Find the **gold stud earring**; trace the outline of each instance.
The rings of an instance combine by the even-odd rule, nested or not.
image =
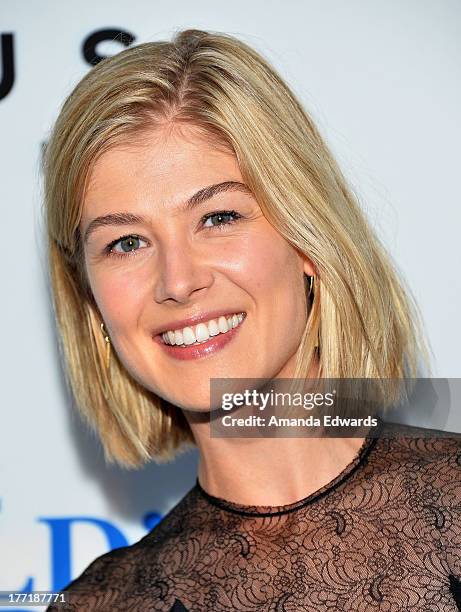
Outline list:
[[[107,333],[104,326],[104,322],[103,321],[100,325],[101,331],[104,337],[105,343],[106,341],[105,360],[105,366],[107,370],[109,368],[110,358],[110,344],[111,346],[110,338]]]

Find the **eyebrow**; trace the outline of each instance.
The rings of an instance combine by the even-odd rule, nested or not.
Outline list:
[[[239,191],[251,195],[252,193],[248,186],[243,183],[236,181],[227,181],[207,186],[201,189],[194,194],[184,203],[177,208],[183,212],[190,210],[220,193],[231,191]],[[91,234],[98,228],[106,226],[117,226],[141,223],[145,223],[149,220],[146,217],[128,212],[119,212],[115,213],[111,213],[94,218],[88,225],[84,235],[84,242],[87,243]]]

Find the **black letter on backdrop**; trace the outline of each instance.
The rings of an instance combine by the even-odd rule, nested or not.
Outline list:
[[[126,47],[130,46],[135,40],[135,36],[128,32],[115,29],[105,29],[103,30],[99,30],[94,32],[87,37],[83,43],[82,47],[82,51],[85,61],[91,65],[95,65],[106,57],[98,54],[96,50],[98,43],[105,41],[118,41]]]
[[[6,97],[12,89],[15,78],[14,61],[13,40],[13,33],[1,34],[2,71],[2,78],[0,82],[0,100]]]

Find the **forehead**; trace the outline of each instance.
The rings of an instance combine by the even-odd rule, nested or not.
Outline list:
[[[84,199],[83,216],[98,213],[101,207],[105,208],[107,204],[137,202],[148,199],[152,202],[176,204],[186,199],[195,191],[206,185],[226,180],[242,180],[236,157],[229,149],[196,129],[182,126],[178,128],[169,126],[145,131],[134,140],[124,142],[110,148],[101,155],[92,167]]]
[[[110,148],[101,155],[94,164],[89,176],[88,186],[84,195],[80,225],[81,230],[95,217],[122,210],[142,215],[156,215],[177,208],[193,194],[205,186],[226,181],[243,181],[235,155],[222,143],[195,128],[186,126],[177,127],[169,125],[168,127],[145,130],[133,139],[127,140]]]

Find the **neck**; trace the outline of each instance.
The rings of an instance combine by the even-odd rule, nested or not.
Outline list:
[[[341,473],[354,458],[364,442],[364,438],[295,437],[231,438],[210,437],[210,412],[200,413],[184,411],[194,436],[199,452],[198,478],[203,489],[212,495],[240,504],[249,505],[280,506],[292,503],[309,495],[328,483]],[[314,360],[307,378],[315,378],[319,367],[318,361]],[[276,378],[291,378],[293,367],[286,367]]]

